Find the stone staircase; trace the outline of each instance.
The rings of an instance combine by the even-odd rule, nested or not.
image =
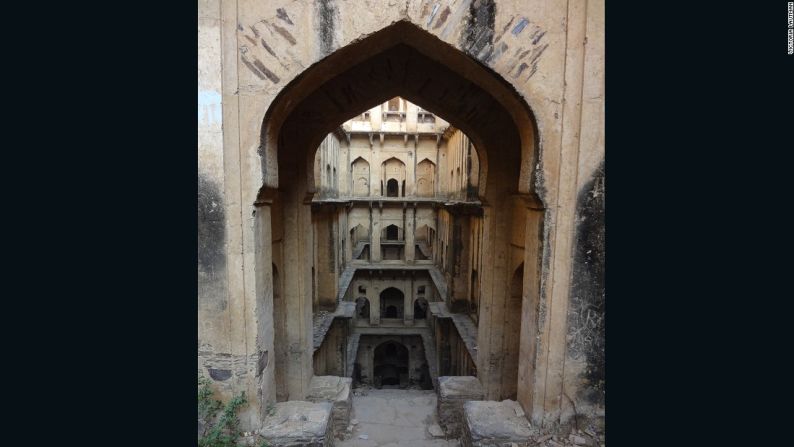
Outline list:
[[[349,266],[340,274],[339,281],[337,303],[341,303],[344,299],[344,297],[356,272],[356,268],[353,266]]]
[[[416,245],[419,249],[423,256],[429,259],[432,259],[432,251],[425,241],[416,241]]]
[[[354,364],[356,360],[357,356],[359,343],[361,334],[355,333],[349,336],[347,344],[347,355],[345,367],[345,373],[346,377],[352,377],[354,368]]]
[[[429,332],[421,334],[425,356],[428,362],[428,367],[434,387],[437,389],[438,385],[438,373],[437,358],[434,339]]]
[[[355,260],[359,259],[363,251],[369,243],[369,241],[361,241],[357,242],[353,249],[352,255],[352,259]]]
[[[442,272],[436,267],[432,266],[427,269],[442,300],[445,300],[448,295],[448,289],[446,281]]]

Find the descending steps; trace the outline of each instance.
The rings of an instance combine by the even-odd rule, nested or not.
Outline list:
[[[355,274],[356,270],[355,266],[348,266],[341,274],[339,278],[338,294],[337,299],[337,303],[341,303],[344,299],[344,297],[351,282]]]
[[[352,377],[354,368],[354,364],[356,360],[358,349],[360,337],[361,334],[357,333],[349,335],[347,346],[347,356],[345,368],[345,377]]]
[[[432,251],[425,241],[416,241],[416,245],[419,249],[423,256],[428,259],[432,259]]]
[[[437,359],[434,340],[430,334],[423,331],[421,334],[425,355],[428,362],[428,367],[434,387],[437,387],[438,372]]]
[[[359,259],[362,253],[365,248],[370,243],[367,241],[361,241],[357,242],[353,249],[352,258],[354,260]]]

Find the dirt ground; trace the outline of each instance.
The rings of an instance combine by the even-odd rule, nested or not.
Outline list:
[[[344,440],[335,440],[335,446],[343,447],[460,447],[460,442],[456,439],[446,439],[438,431],[434,437],[430,430],[439,430],[436,409],[436,393],[432,390],[418,390],[357,388],[354,393],[350,430]],[[538,447],[561,447],[566,446],[605,447],[604,427],[582,422],[578,430],[572,427],[554,433],[550,433],[534,430],[533,439]]]
[[[438,423],[436,413],[436,396],[433,390],[368,389],[359,391],[362,395],[353,397],[353,410],[350,419],[359,422],[353,425],[352,431],[344,441],[337,440],[334,444],[340,447],[459,447],[459,441],[433,437],[428,430],[429,426]]]

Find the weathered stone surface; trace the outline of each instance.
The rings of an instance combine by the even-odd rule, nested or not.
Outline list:
[[[343,436],[350,420],[350,413],[352,405],[352,395],[351,391],[352,379],[350,378],[334,376],[314,376],[311,381],[309,393],[306,399],[311,402],[330,402],[332,405],[332,424],[334,435],[338,437]]]
[[[534,444],[531,435],[529,424],[526,418],[517,416],[515,407],[520,405],[515,401],[506,400],[501,402],[491,401],[470,401],[463,404],[464,422],[463,433],[461,437],[461,446],[468,447],[502,446],[514,444],[519,447],[527,447]]]
[[[353,413],[359,423],[355,425],[352,432],[346,440],[336,441],[336,447],[459,447],[458,441],[447,437],[434,437],[430,432],[430,427],[436,423],[435,416],[436,401],[437,397],[434,391],[421,390],[373,389],[365,396],[353,396]],[[362,434],[367,436],[366,440],[361,439]]]
[[[273,413],[267,416],[259,433],[266,441],[272,445],[283,447],[333,447],[333,437],[331,431],[331,422],[332,404],[328,402],[320,402],[316,403],[301,401],[289,401],[276,404]]]
[[[433,425],[428,426],[428,431],[432,437],[443,437],[444,433],[440,426],[436,424],[431,424]]]
[[[440,424],[448,435],[452,437],[456,437],[460,435],[463,422],[463,404],[468,401],[473,400],[482,400],[484,397],[484,391],[480,382],[476,377],[468,376],[441,376],[438,380],[438,415]]]

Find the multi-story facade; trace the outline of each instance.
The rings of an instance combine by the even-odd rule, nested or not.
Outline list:
[[[343,325],[335,325],[315,352],[315,374],[351,375],[361,382],[379,385],[396,377],[385,377],[406,370],[397,381],[399,385],[420,384],[428,388],[439,369],[442,375],[470,375],[476,372],[471,356],[454,327],[434,320],[434,314],[446,316],[448,307],[471,314],[476,322],[477,294],[471,294],[469,287],[476,279],[481,259],[476,251],[465,249],[480,242],[478,219],[482,212],[477,195],[478,154],[471,141],[460,131],[441,118],[397,96],[349,120],[323,140],[314,157],[315,195],[312,200],[312,216],[315,236],[313,285],[315,308],[333,312],[342,301],[356,304],[351,326],[342,330]],[[395,346],[396,351],[411,353],[397,370],[380,363],[377,343]],[[357,352],[330,362],[326,353],[356,348],[351,339],[360,339]],[[462,366],[455,368],[447,359],[452,357]],[[357,359],[351,366],[343,363],[348,357]],[[440,354],[443,358],[427,357],[427,352]],[[399,337],[408,337],[413,343],[403,343]],[[456,285],[463,290],[450,294]],[[430,307],[430,303],[439,303],[442,307]]]

